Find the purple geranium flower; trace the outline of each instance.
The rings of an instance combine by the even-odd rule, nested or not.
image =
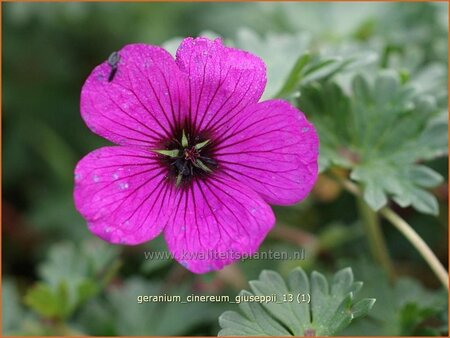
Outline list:
[[[266,83],[266,70],[262,60],[247,52],[223,46],[221,39],[187,38],[181,44],[176,54],[176,60],[163,48],[142,44],[129,44],[93,70],[83,86],[81,96],[81,115],[92,131],[118,145],[95,150],[81,160],[75,170],[75,188],[74,195],[76,207],[88,221],[89,230],[107,242],[134,245],[148,241],[163,233],[172,256],[192,272],[199,273],[220,269],[241,257],[255,252],[275,222],[274,214],[268,204],[285,205],[296,203],[308,195],[317,177],[318,138],[314,129],[302,113],[285,101],[271,100],[258,103]]]

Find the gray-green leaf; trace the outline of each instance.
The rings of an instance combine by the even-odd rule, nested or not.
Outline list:
[[[411,85],[401,83],[398,74],[385,71],[376,75],[373,79],[358,75],[353,78],[351,93],[347,93],[338,84],[331,82],[311,84],[303,88],[298,103],[301,109],[309,114],[318,132],[321,143],[320,160],[320,170],[324,171],[333,166],[348,168],[351,172],[350,178],[360,183],[363,190],[363,196],[368,205],[374,210],[378,210],[387,204],[390,198],[403,207],[411,206],[423,213],[438,215],[438,204],[436,198],[426,190],[440,184],[443,179],[440,174],[418,162],[444,155],[448,152],[447,120],[441,118],[435,100],[432,96],[418,93]]]
[[[362,286],[362,282],[354,282],[351,268],[343,269],[335,274],[330,287],[325,277],[317,272],[312,272],[310,281],[302,268],[296,268],[289,275],[286,282],[277,272],[265,270],[261,273],[259,279],[249,282],[252,292],[243,290],[239,296],[258,297],[276,295],[275,301],[263,302],[251,301],[238,303],[242,313],[227,311],[219,317],[219,323],[222,329],[218,336],[303,336],[313,334],[319,336],[331,335],[335,334],[350,324],[353,319],[367,314],[374,304],[375,299],[367,298],[354,302],[354,296]]]

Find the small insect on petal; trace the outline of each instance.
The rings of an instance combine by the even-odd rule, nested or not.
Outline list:
[[[118,52],[113,52],[109,57],[107,62],[110,67],[111,67],[111,71],[109,76],[108,78],[108,82],[111,82],[114,78],[117,71],[119,60],[120,62],[120,56]]]
[[[210,140],[206,140],[206,141],[196,144],[195,147],[198,151],[199,150],[203,148],[205,146],[210,142]]]
[[[150,150],[157,153],[163,155],[167,156],[172,157],[174,158],[179,156],[179,150],[177,149],[173,149],[175,150]]]

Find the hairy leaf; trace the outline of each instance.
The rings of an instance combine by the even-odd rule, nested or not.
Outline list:
[[[43,317],[64,319],[70,316],[79,305],[97,293],[111,277],[117,268],[117,251],[115,247],[109,246],[99,241],[85,241],[78,247],[71,243],[60,243],[51,248],[46,261],[39,266],[38,271],[41,281],[27,291],[25,298],[25,303]]]
[[[427,95],[419,95],[412,86],[401,83],[397,74],[390,72],[381,72],[372,81],[362,76],[354,76],[351,93],[347,94],[340,86],[333,82],[311,84],[303,88],[299,103],[300,108],[310,114],[321,139],[320,170],[324,171],[333,166],[340,166],[351,170],[350,178],[362,184],[365,201],[376,211],[385,205],[390,197],[402,207],[411,206],[422,213],[438,214],[438,205],[434,196],[426,190],[442,182],[442,178],[438,173],[418,162],[444,155],[448,152],[447,129],[447,121],[438,118],[438,111],[434,97]]]
[[[305,272],[300,268],[296,268],[289,275],[286,282],[277,272],[266,270],[261,273],[259,279],[249,282],[252,292],[243,290],[239,296],[249,296],[239,303],[240,310],[243,314],[233,311],[224,312],[219,318],[219,323],[222,329],[218,336],[302,336],[313,335],[322,336],[335,334],[350,324],[353,319],[367,314],[374,304],[375,299],[367,298],[354,302],[354,296],[362,286],[362,282],[354,282],[351,268],[342,269],[334,275],[330,287],[326,278],[321,274],[314,271],[309,280]],[[258,301],[257,298],[248,298],[253,296],[263,300],[265,296],[276,295],[275,299],[267,298],[263,301]]]

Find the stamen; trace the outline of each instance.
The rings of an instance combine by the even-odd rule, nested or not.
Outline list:
[[[205,140],[207,141],[204,141],[195,145],[195,148],[198,150],[202,149],[205,146],[211,141],[209,140]]]
[[[173,149],[175,150],[150,150],[152,151],[162,155],[168,156],[174,158],[179,156],[179,152],[181,152],[177,149]]]
[[[212,172],[212,170],[205,165],[201,160],[197,159],[197,160],[193,162],[193,165],[205,171],[206,172]]]
[[[182,131],[182,139],[181,141],[182,147],[186,148],[187,146],[188,148],[188,140],[185,133],[184,128]]]

